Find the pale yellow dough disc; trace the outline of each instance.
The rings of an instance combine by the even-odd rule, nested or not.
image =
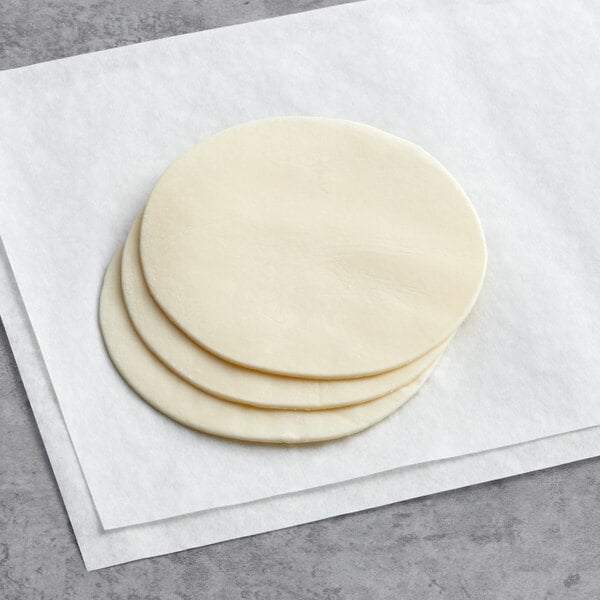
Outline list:
[[[321,379],[341,379],[383,373],[413,361],[443,342],[456,330],[474,304],[484,276],[486,257],[484,238],[474,207],[452,177],[437,161],[416,145],[365,125],[339,120],[294,117],[257,121],[227,130],[194,147],[169,167],[155,186],[143,216],[140,245],[142,266],[150,292],[169,318],[201,345],[230,362],[273,373]]]
[[[380,421],[391,414],[416,393],[432,371],[432,366],[412,383],[385,397],[366,403],[347,407],[318,411],[273,410],[257,408],[220,399],[205,393],[180,378],[165,366],[141,341],[129,319],[122,296],[120,276],[121,252],[119,251],[112,261],[106,273],[100,298],[99,316],[101,328],[107,350],[115,366],[132,388],[148,403],[167,416],[191,428],[222,437],[248,441],[271,443],[310,443],[338,438],[358,432]]]
[[[319,380],[284,377],[247,369],[225,361],[206,351],[187,336],[170,321],[160,309],[150,294],[144,280],[139,257],[139,240],[140,218],[132,227],[124,246],[122,262],[122,288],[127,311],[138,334],[149,348],[169,367],[179,375],[194,385],[212,394],[226,399],[257,406],[284,409],[322,409],[359,403],[383,396],[411,382],[440,356],[448,342],[444,343],[421,358],[402,368],[372,377],[344,380]]]

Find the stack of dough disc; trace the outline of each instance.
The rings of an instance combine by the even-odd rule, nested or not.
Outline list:
[[[482,231],[473,207],[456,182],[438,162],[414,144],[364,125],[340,120],[313,118],[278,118],[248,123],[225,131],[198,145],[174,162],[159,179],[145,208],[107,269],[100,299],[100,323],[108,354],[123,377],[144,400],[177,422],[207,433],[240,440],[275,443],[306,443],[333,439],[356,433],[387,417],[414,395],[429,377],[442,352],[476,301],[485,271],[486,253]]]

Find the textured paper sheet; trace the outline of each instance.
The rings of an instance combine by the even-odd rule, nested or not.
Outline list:
[[[559,8],[540,3],[424,3],[368,2],[176,38],[0,73],[0,136],[2,235],[73,444],[104,528],[114,528],[308,488],[416,463],[466,454],[591,426],[600,423],[597,306],[600,296],[598,269],[598,120],[600,75],[591,68],[598,50],[590,5],[579,1]],[[103,270],[162,169],[186,148],[211,133],[238,122],[278,114],[309,114],[350,118],[375,125],[420,144],[444,163],[467,191],[479,211],[489,244],[489,270],[480,301],[425,389],[393,417],[364,434],[332,444],[308,448],[261,448],[213,439],[181,428],[146,406],[122,382],[105,355],[96,324],[96,301]]]
[[[90,570],[295,525],[450,489],[482,482],[593,456],[600,454],[600,427],[590,428],[505,448],[449,459],[405,467],[350,481],[261,500],[108,531],[102,528],[66,428],[31,327],[11,274],[9,265],[0,242],[0,312],[27,392],[86,566]]]

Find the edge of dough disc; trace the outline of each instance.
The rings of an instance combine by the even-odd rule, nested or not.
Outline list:
[[[99,303],[99,322],[107,352],[117,370],[128,384],[143,400],[168,417],[190,428],[220,437],[251,442],[293,444],[321,442],[347,436],[368,428],[392,414],[418,391],[435,368],[435,364],[410,384],[384,397],[354,406],[314,411],[273,410],[257,408],[226,401],[204,393],[177,376],[149,351],[137,335],[128,316],[122,296],[120,280],[121,247],[111,261],[104,278]]]
[[[341,380],[322,380],[287,377],[249,369],[227,361],[213,354],[195,342],[173,323],[155,301],[145,283],[139,256],[139,237],[141,216],[135,220],[124,244],[121,263],[121,283],[125,305],[133,326],[139,336],[149,349],[169,368],[191,384],[210,394],[226,400],[263,408],[303,410],[315,410],[360,404],[386,395],[408,384],[429,367],[444,351],[450,340],[445,341],[416,361],[398,369],[370,377]]]

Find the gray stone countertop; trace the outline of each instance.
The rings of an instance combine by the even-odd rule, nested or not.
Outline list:
[[[7,340],[0,327],[0,596],[1,600],[58,599],[164,600],[175,599],[306,600],[375,599],[414,600],[434,598],[463,599],[600,599],[600,458],[392,505],[342,517],[87,573],[83,564]],[[1,0],[0,5],[0,70],[111,47],[336,4],[341,0]]]

